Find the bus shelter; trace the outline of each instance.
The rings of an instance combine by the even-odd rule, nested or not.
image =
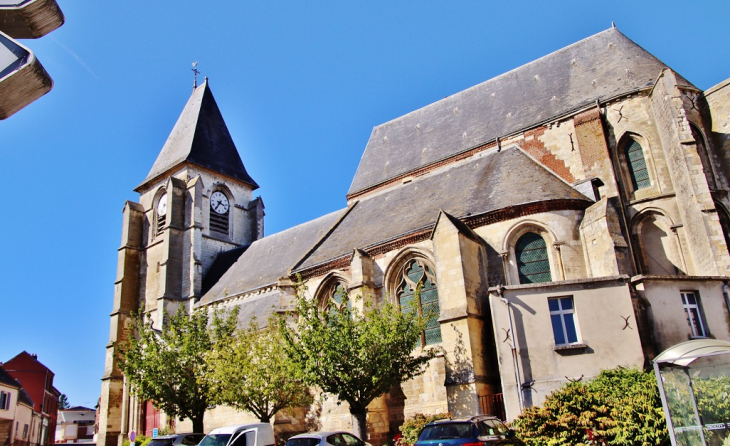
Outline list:
[[[730,445],[730,342],[710,339],[701,339],[684,342],[669,348],[656,357],[653,363],[672,446],[692,446],[698,445],[715,446]]]

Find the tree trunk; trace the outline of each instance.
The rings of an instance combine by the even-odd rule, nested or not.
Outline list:
[[[200,414],[199,414],[192,418],[191,417],[192,425],[192,432],[195,433],[205,433],[204,428],[204,412]]]
[[[353,430],[356,435],[363,441],[367,441],[367,413],[368,412],[364,411],[360,413],[355,413],[351,412],[353,424]]]

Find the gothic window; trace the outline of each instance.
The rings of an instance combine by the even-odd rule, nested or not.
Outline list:
[[[528,232],[520,237],[515,246],[515,253],[517,261],[520,284],[548,282],[552,281],[550,266],[547,251],[546,243],[543,237],[538,234],[532,232]]]
[[[438,320],[440,313],[435,275],[431,268],[417,258],[407,262],[401,270],[400,279],[396,291],[401,311],[405,313],[416,310],[420,314],[431,313],[424,331],[421,336],[421,345],[439,344],[442,340],[440,326]]]
[[[216,190],[211,194],[210,201],[211,210],[210,215],[210,231],[224,235],[229,235],[230,203],[227,195],[222,190]]]
[[[649,177],[647,165],[642,147],[636,140],[631,140],[626,146],[625,151],[626,161],[630,177],[632,182],[633,190],[643,189],[652,185]]]
[[[328,286],[325,290],[325,292],[322,298],[321,307],[324,311],[329,311],[341,308],[345,297],[347,294],[347,288],[342,282],[336,281]],[[347,307],[351,309],[352,307],[351,302],[348,298],[347,303]]]

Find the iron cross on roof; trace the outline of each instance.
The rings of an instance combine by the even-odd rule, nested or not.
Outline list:
[[[198,61],[196,61],[192,63],[192,70],[194,74],[194,89],[197,88],[197,76],[200,72],[197,69],[197,67]]]

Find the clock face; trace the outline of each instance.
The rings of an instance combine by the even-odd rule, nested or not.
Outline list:
[[[219,214],[226,214],[229,209],[229,203],[228,199],[225,194],[219,191],[215,191],[211,196],[211,209],[215,212]]]
[[[160,196],[157,207],[157,212],[159,216],[164,216],[166,215],[167,205],[167,198],[166,193],[161,196]]]

